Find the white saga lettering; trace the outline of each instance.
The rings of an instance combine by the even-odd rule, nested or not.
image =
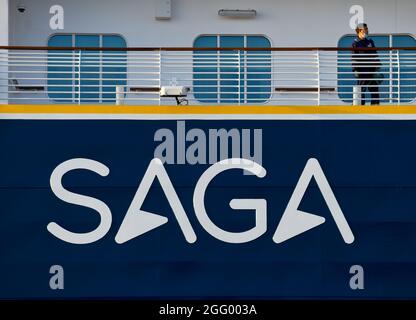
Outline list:
[[[220,228],[211,220],[205,208],[205,194],[211,181],[218,175],[227,170],[238,169],[249,172],[259,178],[266,177],[266,170],[259,164],[251,160],[239,158],[233,158],[220,161],[212,165],[202,174],[195,187],[193,198],[193,205],[197,220],[206,232],[217,239],[229,243],[246,243],[254,240],[265,234],[267,227],[267,199],[232,199],[229,204],[232,209],[254,211],[254,227],[248,230],[240,232],[231,232]],[[158,214],[148,212],[141,209],[144,202],[155,179],[159,182],[186,241],[191,244],[197,241],[197,237],[167,172],[161,160],[155,157],[150,163],[142,179],[131,203],[115,237],[115,241],[119,244],[123,244],[168,222],[168,218]],[[274,243],[281,243],[316,227],[325,222],[323,217],[301,211],[298,208],[312,178],[314,178],[345,243],[350,244],[354,241],[354,236],[329,184],[317,160],[312,158],[308,160],[274,234],[273,239]],[[93,209],[100,215],[100,222],[97,228],[87,233],[79,233],[68,231],[54,222],[48,224],[47,229],[51,234],[63,241],[74,244],[86,244],[96,242],[105,236],[111,227],[112,215],[109,207],[100,200],[68,191],[62,185],[63,176],[73,170],[81,169],[89,170],[104,176],[109,175],[109,169],[102,163],[88,159],[71,159],[57,166],[51,175],[50,183],[52,191],[59,199],[72,204]]]

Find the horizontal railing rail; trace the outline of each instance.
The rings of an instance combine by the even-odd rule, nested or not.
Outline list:
[[[301,48],[177,48],[173,47],[143,48],[48,47],[17,46],[0,46],[0,103],[63,103],[86,104],[94,103],[115,104],[218,104],[280,104],[336,105],[373,103],[378,104],[416,104],[416,47],[396,48]]]
[[[98,47],[59,47],[37,46],[0,46],[0,50],[42,50],[40,51],[49,50],[56,50],[60,51],[64,50],[69,51],[79,50],[88,51],[151,51],[237,51],[235,50],[244,51],[318,51],[352,51],[357,50],[351,47],[257,47],[259,48],[251,47],[174,47]],[[416,50],[416,47],[378,47],[376,48],[359,48],[360,50],[367,51],[373,51],[377,50],[382,51],[403,50],[405,51]]]

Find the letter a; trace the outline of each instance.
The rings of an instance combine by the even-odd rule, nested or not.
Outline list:
[[[277,243],[281,243],[320,225],[325,222],[325,218],[298,210],[299,205],[303,197],[312,178],[314,177],[321,193],[332,215],[345,243],[351,244],[354,240],[354,236],[330,186],[317,159],[310,158],[304,169],[280,221],[276,231],[273,237],[273,241]]]
[[[352,290],[356,290],[358,289],[363,290],[364,288],[364,270],[362,266],[360,265],[354,265],[350,267],[350,274],[354,275],[351,278],[349,283]]]
[[[53,275],[50,279],[49,284],[51,289],[54,290],[58,290],[56,289],[63,290],[64,288],[64,271],[61,265],[54,265],[50,267],[49,273]]]
[[[62,6],[60,5],[54,5],[50,7],[50,9],[49,13],[53,15],[50,19],[50,23],[49,23],[51,30],[63,30],[64,28],[64,10]]]
[[[190,223],[182,205],[163,165],[160,159],[154,158],[150,163],[140,184],[115,238],[115,240],[119,245],[156,228],[168,222],[166,217],[141,210],[141,207],[146,197],[155,178],[158,178],[161,186],[181,228],[187,242],[192,243],[196,242],[196,235]]]

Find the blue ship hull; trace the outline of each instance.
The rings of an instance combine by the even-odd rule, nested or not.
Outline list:
[[[267,232],[247,243],[227,243],[212,236],[202,227],[195,215],[193,204],[195,184],[210,164],[164,164],[165,168],[197,237],[193,244],[186,240],[159,183],[154,182],[143,204],[143,210],[167,217],[169,222],[124,244],[117,244],[115,237],[159,142],[154,142],[154,133],[162,127],[177,131],[177,120],[0,120],[1,167],[0,182],[0,298],[193,298],[206,297],[261,298],[354,298],[416,298],[416,202],[416,153],[413,148],[416,138],[416,121],[362,120],[186,120],[186,128],[199,128],[207,132],[211,128],[262,129],[262,165],[268,172],[262,180],[252,175],[243,175],[241,169],[222,172],[210,183],[205,196],[205,208],[212,221],[221,228],[230,232],[241,232],[254,227],[254,212],[237,212],[228,206],[232,198],[267,199]],[[326,223],[281,243],[274,243],[273,236],[306,164],[311,157],[318,160],[355,238],[351,244],[345,242],[315,181],[311,182],[300,204],[299,210],[325,217]],[[65,242],[51,234],[46,227],[52,221],[73,232],[88,232],[95,229],[100,221],[98,213],[88,208],[63,202],[51,191],[50,176],[59,164],[73,158],[84,158],[99,161],[111,170],[106,178],[86,170],[74,170],[63,178],[65,189],[102,200],[112,211],[112,223],[109,232],[99,240],[89,244],[78,245]],[[55,265],[61,266],[64,272],[64,290],[53,290],[49,284],[54,274],[49,269]],[[361,266],[363,271],[363,288],[351,288],[351,266]]]

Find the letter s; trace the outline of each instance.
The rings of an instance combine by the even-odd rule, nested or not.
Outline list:
[[[193,201],[195,213],[199,221],[204,229],[213,236],[218,239],[228,243],[242,243],[249,242],[256,239],[267,231],[267,201],[264,199],[232,199],[229,206],[234,209],[251,210],[255,209],[255,226],[247,231],[241,232],[231,232],[223,230],[213,223],[206,213],[204,202],[205,192],[212,179],[221,172],[231,169],[242,169],[250,172],[260,178],[263,178],[266,174],[266,170],[260,165],[250,160],[237,158],[223,160],[214,164],[203,173],[197,183],[194,193]]]
[[[112,216],[109,207],[103,202],[95,198],[71,192],[65,189],[62,185],[62,177],[68,172],[77,169],[83,169],[93,171],[102,176],[108,176],[110,169],[103,164],[94,160],[78,158],[66,161],[57,166],[51,175],[50,180],[51,189],[56,196],[63,201],[69,203],[90,208],[98,212],[101,218],[99,226],[93,231],[85,233],[77,233],[71,232],[63,228],[53,221],[47,225],[47,230],[56,237],[66,242],[74,244],[87,244],[92,243],[102,238],[110,229],[112,221]]]

